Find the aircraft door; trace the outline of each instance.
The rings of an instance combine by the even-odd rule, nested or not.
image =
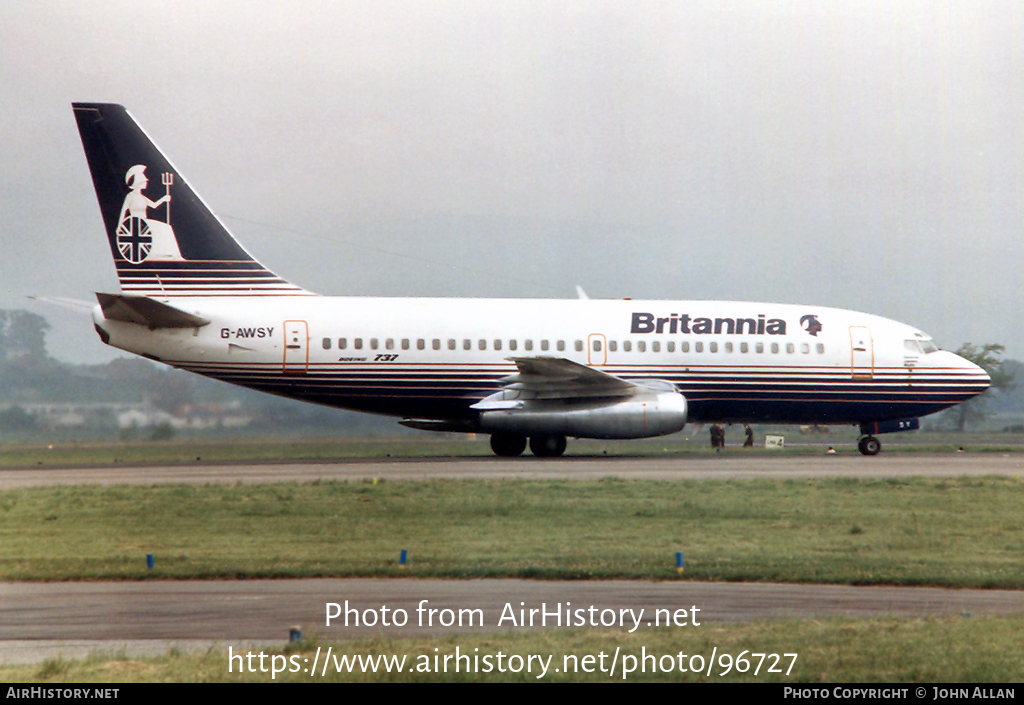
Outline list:
[[[590,334],[588,337],[587,346],[588,364],[592,366],[597,365],[605,365],[607,362],[607,342],[604,334]]]
[[[856,379],[871,379],[873,375],[874,356],[873,351],[873,341],[870,330],[866,327],[860,326],[850,326],[851,358],[851,376]]]
[[[283,367],[285,373],[305,373],[308,368],[308,352],[309,348],[308,331],[308,324],[304,321],[289,320],[284,322],[285,341]]]

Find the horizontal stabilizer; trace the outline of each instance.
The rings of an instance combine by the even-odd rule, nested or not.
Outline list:
[[[86,315],[90,315],[95,306],[92,302],[75,299],[60,297],[28,296],[29,299],[55,305],[70,310]]]
[[[96,295],[105,318],[142,325],[152,328],[197,328],[210,324],[209,319],[180,309],[147,297],[97,293]]]

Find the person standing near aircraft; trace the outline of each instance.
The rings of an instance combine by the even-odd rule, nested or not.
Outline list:
[[[747,424],[744,425],[745,435],[745,439],[743,447],[753,447],[753,432],[751,427]]]
[[[715,423],[710,428],[711,444],[714,449],[719,450],[725,446],[725,436],[724,427],[719,423]]]

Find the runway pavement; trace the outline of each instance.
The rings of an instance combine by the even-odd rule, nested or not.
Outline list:
[[[85,484],[248,483],[325,480],[357,480],[375,477],[394,481],[445,478],[595,479],[612,476],[628,479],[729,479],[823,477],[885,477],[902,476],[1019,475],[1024,458],[1021,454],[983,453],[927,454],[895,453],[871,457],[857,455],[746,455],[738,451],[734,454],[661,457],[600,457],[570,456],[559,459],[519,458],[515,459],[491,458],[361,459],[326,462],[185,464],[168,466],[124,466],[73,468],[29,468],[0,470],[0,490],[37,486]]]
[[[159,654],[174,644],[184,649],[205,648],[214,643],[284,643],[292,626],[301,626],[304,635],[336,639],[381,635],[414,636],[460,632],[469,639],[495,629],[532,628],[519,624],[520,610],[545,609],[549,612],[582,609],[590,627],[603,621],[605,626],[625,608],[642,617],[639,626],[628,616],[622,629],[657,629],[656,618],[665,619],[684,609],[688,629],[705,628],[720,622],[772,618],[809,618],[840,615],[851,617],[1002,614],[1024,612],[1024,591],[736,583],[613,581],[439,580],[404,579],[305,579],[297,580],[99,582],[76,583],[0,583],[0,663],[31,662],[59,654],[68,656],[93,650]],[[326,626],[327,603],[338,603],[341,615]],[[461,628],[457,621],[458,610],[481,610],[471,618],[465,613]],[[350,626],[343,626],[346,603],[360,615],[350,614]],[[396,627],[397,610],[405,610],[407,624]],[[381,607],[387,606],[391,626],[382,626]],[[542,628],[539,613],[534,613],[535,629]],[[375,623],[370,627],[362,622],[370,615]],[[549,616],[546,627],[559,625]]]

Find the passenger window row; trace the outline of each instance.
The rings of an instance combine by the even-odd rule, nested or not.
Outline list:
[[[742,354],[748,354],[751,350],[749,342],[734,343],[730,340],[722,345],[723,352],[729,354],[737,351]],[[502,351],[504,343],[500,338],[489,342],[485,339],[477,339],[475,345],[477,349],[483,351],[489,350]],[[649,350],[657,354],[664,348],[661,340],[650,341]],[[634,352],[634,343],[630,339],[621,342],[621,352]],[[648,351],[648,341],[640,340],[635,342],[635,351],[642,353]],[[377,338],[369,338],[368,345],[370,350],[381,350],[381,341]],[[355,338],[351,340],[353,350],[363,350],[364,338]],[[383,350],[396,350],[394,339],[388,338],[383,340]],[[679,352],[688,353],[692,350],[690,341],[683,341],[679,343]],[[337,343],[338,350],[348,350],[349,338],[338,338]],[[676,341],[665,341],[664,350],[669,353],[676,353]],[[721,350],[718,341],[711,341],[707,345],[708,352],[717,353]],[[446,342],[447,350],[458,350],[459,340],[449,338]],[[551,351],[550,340],[539,340],[539,350],[543,352]],[[474,340],[462,339],[461,348],[468,351],[474,349]],[[430,349],[442,350],[442,339],[433,338],[430,342]],[[753,343],[753,352],[763,354],[766,349],[764,342]],[[608,352],[619,351],[619,342],[611,339],[607,344]],[[516,352],[519,347],[516,339],[507,340],[507,350]],[[534,341],[527,338],[523,343],[523,351],[534,351]],[[693,343],[693,352],[704,353],[704,341],[697,341]],[[602,340],[594,339],[591,346],[594,352],[602,352]],[[402,338],[400,342],[400,350],[411,349],[411,339]],[[427,350],[427,340],[420,338],[415,343],[417,350]],[[780,343],[774,342],[769,344],[770,353],[777,355],[780,351]],[[322,341],[323,350],[332,349],[333,339],[324,337]],[[575,340],[572,348],[578,353],[584,350],[583,340]],[[566,351],[566,342],[559,339],[555,344],[555,351]],[[785,352],[793,355],[796,351],[795,343],[785,343]],[[811,350],[809,343],[800,343],[801,354],[809,354]],[[818,354],[825,354],[824,343],[817,343],[814,350]]]
[[[732,354],[737,351],[743,354],[748,354],[751,350],[749,342],[742,342],[735,344],[731,341],[726,342],[720,346],[718,341],[710,341],[707,345],[707,351],[711,353],[717,353],[721,351]],[[692,350],[690,341],[681,341],[679,345],[679,352],[688,353]],[[622,352],[632,352],[634,348],[631,340],[624,340],[621,344]],[[704,341],[695,341],[692,348],[695,353],[703,353],[705,349]],[[754,353],[763,354],[766,349],[764,342],[753,343]],[[648,348],[646,341],[641,340],[635,343],[637,352],[646,352]],[[661,352],[663,344],[659,341],[652,341],[649,348],[653,352]],[[676,341],[667,341],[665,345],[665,350],[673,354],[676,350]],[[619,347],[617,341],[612,340],[608,342],[608,352],[616,352]],[[800,343],[800,353],[808,354],[812,351],[809,343]],[[794,343],[785,343],[785,351],[791,355],[797,351]],[[780,353],[780,343],[772,342],[769,348],[771,353],[776,354]],[[825,354],[825,347],[823,343],[817,343],[814,351],[818,354]],[[600,341],[594,341],[593,349],[597,352],[601,351]]]
[[[500,338],[490,341],[483,339],[475,341],[468,339],[463,339],[460,346],[464,350],[471,350],[475,347],[479,350],[484,351],[490,349],[502,351],[504,343]],[[360,350],[364,349],[364,338],[355,338],[351,340],[351,349]],[[381,348],[380,339],[371,337],[368,341],[368,348],[375,351]],[[338,350],[349,350],[349,338],[338,338],[337,343]],[[448,350],[456,350],[460,347],[458,339],[447,339],[445,345]],[[430,342],[430,349],[435,350],[442,350],[442,339],[433,338]],[[550,340],[539,340],[539,350],[545,352],[551,350]],[[383,349],[390,350],[396,349],[394,339],[389,338],[384,340]],[[411,350],[411,339],[400,339],[400,350]],[[523,341],[523,349],[527,351],[534,351],[534,340],[528,339]],[[558,339],[555,343],[555,351],[566,351],[566,341]],[[324,350],[332,349],[333,339],[324,337],[321,342]],[[507,349],[511,351],[518,351],[518,341],[514,339],[507,341]],[[427,349],[427,339],[416,339],[416,349],[421,350]],[[584,351],[584,344],[582,340],[576,340],[573,345],[575,351],[580,352]]]

